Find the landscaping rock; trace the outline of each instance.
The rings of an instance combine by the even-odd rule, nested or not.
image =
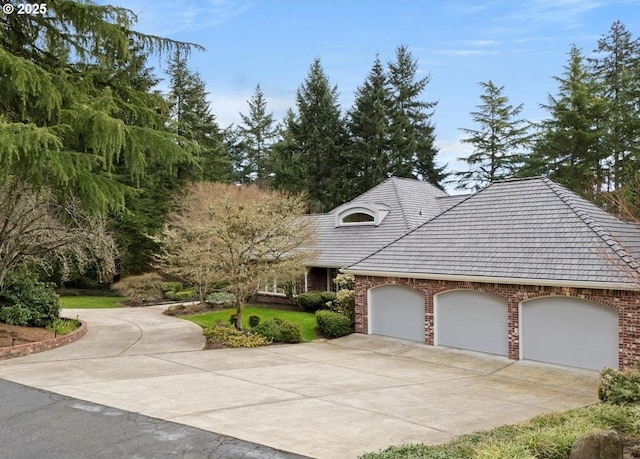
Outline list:
[[[611,430],[609,431],[603,431],[587,434],[581,437],[573,444],[570,456],[570,459],[623,459],[623,444],[622,439],[616,431]]]

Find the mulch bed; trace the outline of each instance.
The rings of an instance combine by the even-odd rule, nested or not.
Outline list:
[[[48,339],[54,338],[54,333],[43,328],[33,327],[24,327],[11,325],[0,323],[0,347],[8,347],[15,345],[47,340]]]

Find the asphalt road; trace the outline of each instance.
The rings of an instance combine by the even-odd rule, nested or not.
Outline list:
[[[0,457],[16,459],[50,458],[55,459],[105,458],[150,459],[174,458],[245,459],[301,459],[305,457],[226,436],[179,424],[71,398],[0,379]]]

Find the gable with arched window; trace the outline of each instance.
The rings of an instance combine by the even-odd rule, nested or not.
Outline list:
[[[375,203],[357,202],[347,204],[336,212],[335,226],[379,226],[391,209],[386,205]]]

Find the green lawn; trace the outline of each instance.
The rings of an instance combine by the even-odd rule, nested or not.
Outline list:
[[[68,296],[60,298],[61,307],[69,309],[88,309],[111,308],[115,308],[124,307],[121,303],[127,299],[123,297],[105,296]]]
[[[316,330],[316,322],[315,315],[312,313],[247,306],[243,310],[243,328],[249,328],[249,316],[256,315],[260,317],[261,322],[271,318],[277,317],[283,320],[290,321],[299,324],[301,328],[303,341],[311,341],[317,339]],[[213,326],[221,321],[228,323],[231,315],[235,313],[235,309],[227,309],[223,310],[193,315],[182,316],[181,318],[192,321],[205,328]]]

